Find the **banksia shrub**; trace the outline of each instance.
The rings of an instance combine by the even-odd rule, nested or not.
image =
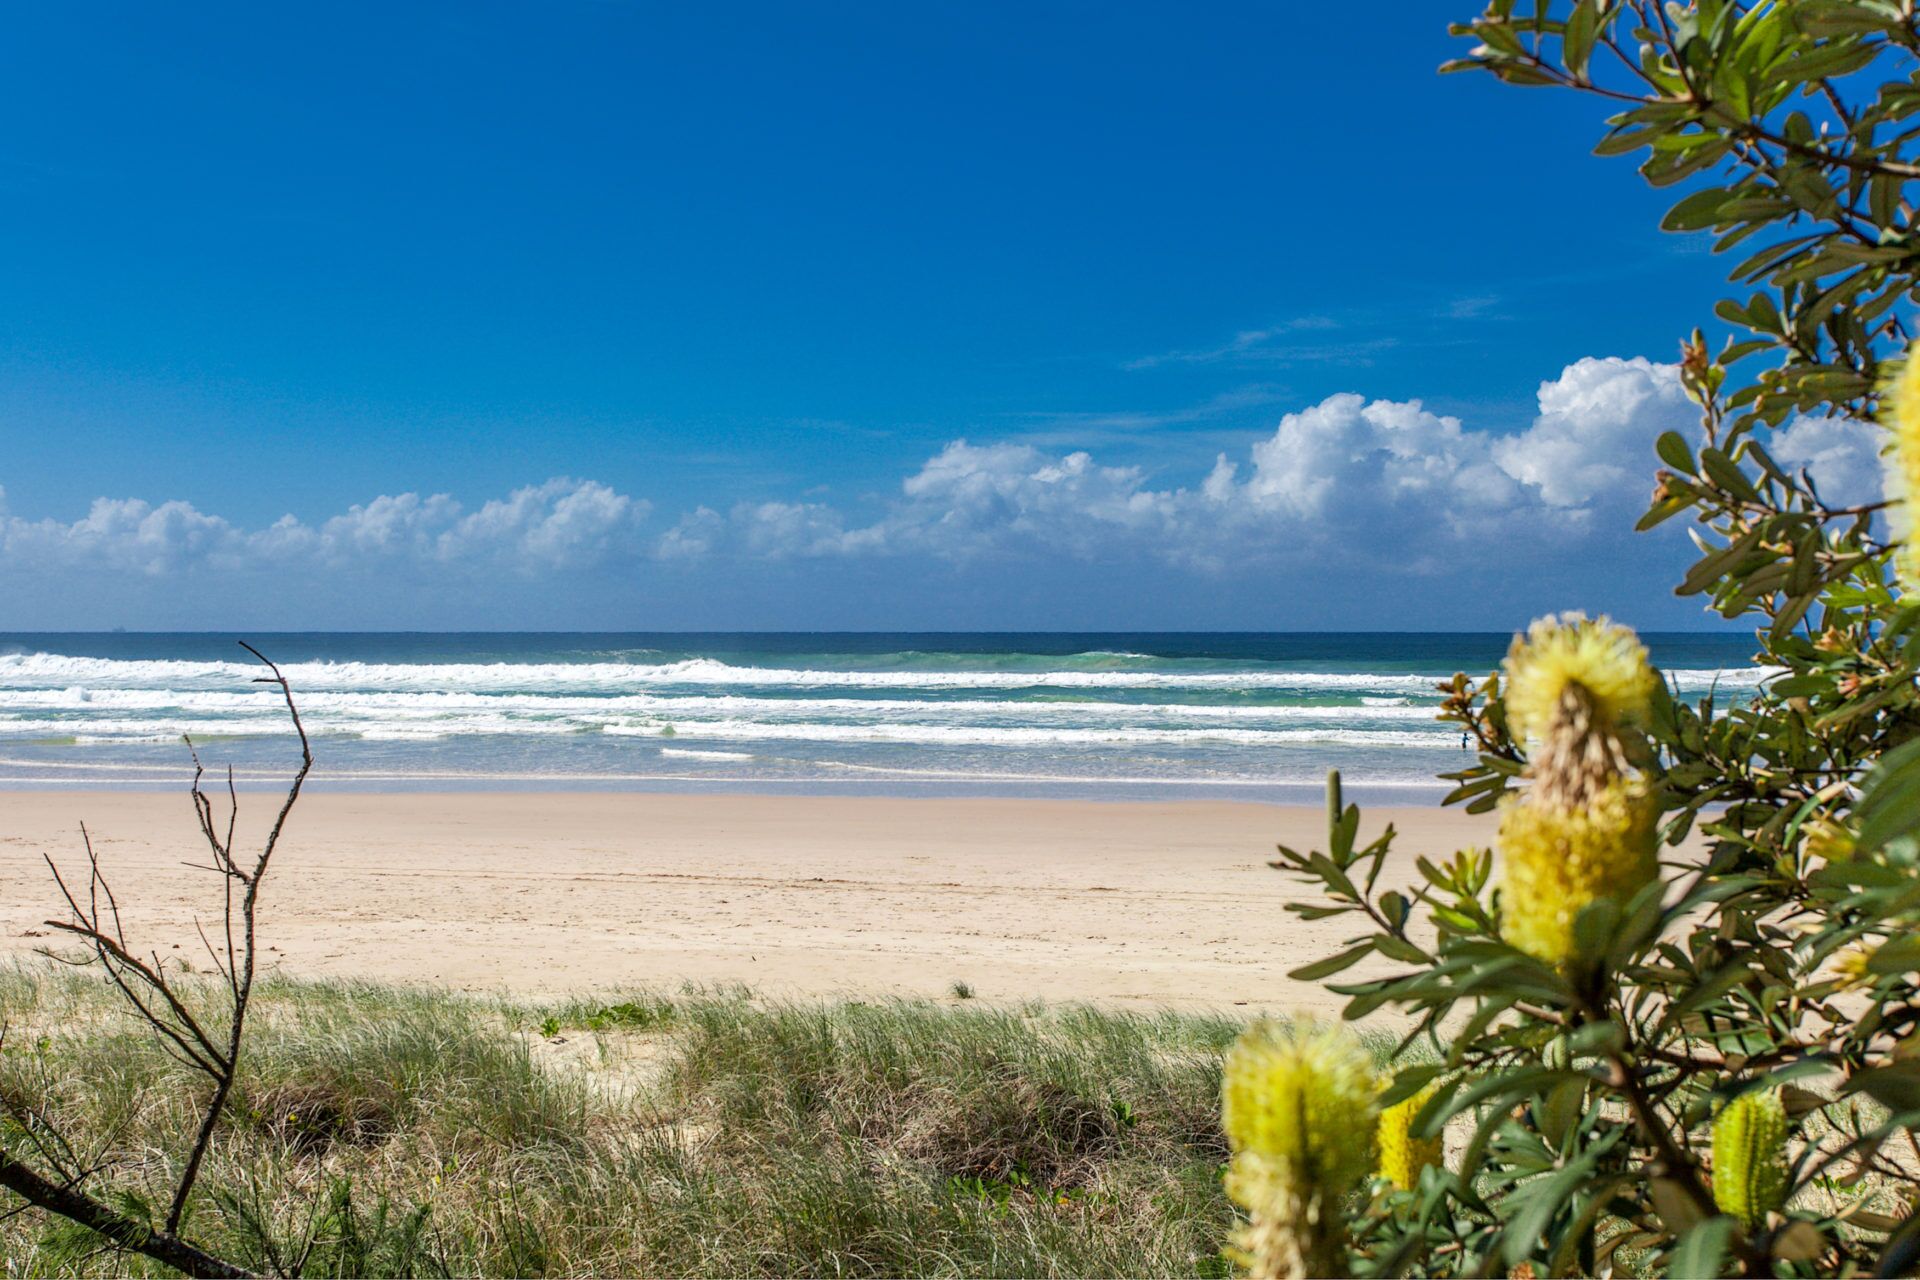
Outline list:
[[[1600,154],[1641,153],[1648,182],[1673,193],[1663,229],[1712,236],[1738,287],[1714,307],[1725,341],[1694,328],[1672,366],[1608,361],[1610,400],[1633,368],[1635,409],[1665,422],[1652,443],[1650,502],[1635,527],[1695,553],[1675,589],[1752,638],[1737,650],[1679,637],[1656,646],[1677,676],[1670,694],[1636,634],[1603,618],[1548,616],[1516,638],[1501,671],[1442,680],[1439,718],[1460,732],[1463,751],[1443,803],[1498,817],[1497,833],[1409,852],[1392,822],[1370,822],[1331,780],[1324,846],[1280,849],[1274,865],[1309,889],[1287,907],[1305,922],[1340,921],[1338,944],[1292,974],[1324,985],[1362,1026],[1377,1016],[1447,1073],[1436,1108],[1476,1125],[1469,1166],[1352,1214],[1345,1248],[1353,1269],[1369,1275],[1920,1275],[1920,1172],[1905,1156],[1916,1106],[1920,949],[1920,345],[1920,244],[1911,192],[1920,168],[1920,97],[1914,93],[1920,9],[1908,2],[1766,4],[1763,0],[1484,0],[1457,8],[1450,31],[1468,44],[1444,68],[1587,97],[1605,117]],[[1461,600],[1494,574],[1528,576],[1505,536],[1488,535],[1462,557]],[[1388,1114],[1378,1134],[1383,1174],[1411,1183],[1404,1113]],[[1604,527],[1599,507],[1541,510],[1542,540]],[[1822,1086],[1786,1104],[1763,1073],[1819,1066]],[[1703,1150],[1703,1084],[1749,1089],[1715,1116]],[[1529,462],[1570,486],[1586,459],[1572,448]],[[1518,260],[1502,222],[1473,247],[1493,261]],[[1531,135],[1492,129],[1483,141],[1524,149]],[[1620,574],[1596,563],[1593,585],[1620,595]],[[1861,473],[1869,449],[1884,474]]]
[[[1567,966],[1578,960],[1574,924],[1581,910],[1604,897],[1622,902],[1654,878],[1658,807],[1650,787],[1630,774],[1655,681],[1645,650],[1626,628],[1572,614],[1538,621],[1514,644],[1507,660],[1507,714],[1513,730],[1535,739],[1528,791],[1504,805],[1500,826],[1502,862],[1502,934],[1512,945],[1549,964]]]
[[[1377,1132],[1378,1174],[1398,1189],[1409,1190],[1416,1186],[1423,1168],[1442,1164],[1444,1151],[1442,1137],[1417,1138],[1412,1135],[1412,1126],[1421,1109],[1437,1092],[1438,1086],[1437,1081],[1382,1111]]]
[[[1222,1123],[1233,1153],[1226,1181],[1227,1194],[1248,1213],[1249,1224],[1236,1235],[1236,1259],[1255,1277],[1325,1276],[1345,1271],[1342,1203],[1372,1166],[1379,1087],[1370,1056],[1354,1037],[1342,1028],[1305,1021],[1294,1025],[1263,1021],[1245,1031],[1226,1056],[1223,1075]]]
[[[1778,1088],[1745,1093],[1721,1109],[1712,1126],[1712,1191],[1716,1206],[1751,1230],[1758,1228],[1770,1213],[1783,1207],[1787,1180],[1786,1143],[1788,1128],[1786,1111]]]

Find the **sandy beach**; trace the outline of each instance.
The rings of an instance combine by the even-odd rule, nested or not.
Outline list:
[[[347,976],[529,994],[736,982],[773,995],[943,995],[962,980],[988,1000],[1089,1000],[1122,1005],[1327,1007],[1324,993],[1285,974],[1336,946],[1348,926],[1304,923],[1283,911],[1292,881],[1264,865],[1275,842],[1323,843],[1324,811],[1249,804],[538,793],[314,794],[301,801],[282,844],[260,919],[269,962],[291,976]],[[119,894],[131,941],[204,968],[193,922],[218,919],[217,882],[182,863],[205,860],[188,800],[182,793],[0,793],[1,930],[15,954],[57,942],[43,926],[57,899],[42,854],[83,876],[82,820]],[[1412,857],[1486,839],[1487,823],[1450,810],[1370,810],[1367,832],[1390,820],[1402,831],[1398,861],[1410,877]],[[264,833],[274,797],[241,795],[241,842]]]

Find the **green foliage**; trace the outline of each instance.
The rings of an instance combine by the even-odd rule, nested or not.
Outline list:
[[[1478,46],[1445,69],[1588,94],[1609,107],[1601,155],[1641,154],[1643,177],[1679,193],[1663,224],[1669,231],[1712,231],[1738,292],[1715,309],[1731,333],[1716,353],[1698,329],[1682,343],[1681,380],[1701,415],[1697,432],[1662,436],[1646,529],[1686,516],[1700,556],[1678,587],[1724,617],[1756,623],[1756,662],[1775,672],[1751,700],[1682,702],[1663,685],[1654,696],[1638,771],[1659,794],[1664,847],[1659,880],[1626,900],[1598,899],[1574,922],[1589,969],[1545,965],[1502,939],[1497,849],[1415,860],[1413,884],[1395,883],[1392,828],[1369,840],[1333,782],[1327,852],[1283,851],[1276,865],[1313,887],[1302,917],[1351,919],[1357,930],[1339,953],[1295,973],[1345,997],[1349,1019],[1384,1013],[1441,1060],[1402,1066],[1383,1103],[1434,1087],[1411,1132],[1453,1135],[1452,1172],[1430,1170],[1412,1190],[1378,1190],[1355,1218],[1350,1265],[1360,1274],[1600,1273],[1909,1274],[1920,1262],[1920,1152],[1910,1133],[1920,1122],[1920,794],[1920,609],[1899,584],[1887,502],[1837,505],[1769,454],[1771,432],[1803,414],[1902,422],[1895,447],[1920,451],[1906,407],[1884,404],[1920,294],[1920,244],[1911,185],[1920,179],[1920,21],[1910,0],[1492,0],[1481,17],[1453,28]],[[1503,673],[1448,682],[1443,712],[1478,744],[1448,800],[1480,813],[1511,804],[1535,783],[1541,748],[1509,727]],[[1784,1170],[1739,1171],[1762,1192],[1745,1222],[1715,1204],[1713,1117],[1731,1101],[1764,1092],[1784,1110]],[[1355,981],[1346,972],[1367,956],[1395,971]]]

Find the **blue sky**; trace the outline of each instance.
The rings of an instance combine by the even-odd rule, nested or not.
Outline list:
[[[1661,363],[1718,296],[1719,268],[1699,243],[1655,230],[1662,205],[1624,162],[1592,159],[1593,105],[1433,72],[1454,51],[1442,4],[1213,6],[494,4],[16,7],[0,47],[0,398],[0,627],[1507,627],[1544,608],[1585,603],[1655,625],[1697,625],[1695,606],[1666,598],[1682,550],[1623,533],[1651,480],[1650,433],[1690,420]],[[1485,540],[1528,550],[1504,566],[1471,554]]]

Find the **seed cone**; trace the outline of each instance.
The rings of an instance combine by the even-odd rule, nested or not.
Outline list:
[[[1263,1278],[1336,1275],[1345,1273],[1343,1201],[1372,1165],[1379,1086],[1369,1056],[1349,1032],[1309,1021],[1291,1025],[1262,1021],[1246,1030],[1228,1053],[1224,1066],[1222,1121],[1233,1152],[1225,1190],[1249,1215],[1249,1224],[1235,1235],[1235,1257],[1250,1275]]]
[[[1784,1205],[1787,1177],[1785,1147],[1789,1124],[1779,1089],[1747,1092],[1726,1105],[1715,1119],[1712,1129],[1712,1187],[1715,1204],[1721,1211],[1740,1220],[1750,1231],[1758,1228],[1769,1214]]]

